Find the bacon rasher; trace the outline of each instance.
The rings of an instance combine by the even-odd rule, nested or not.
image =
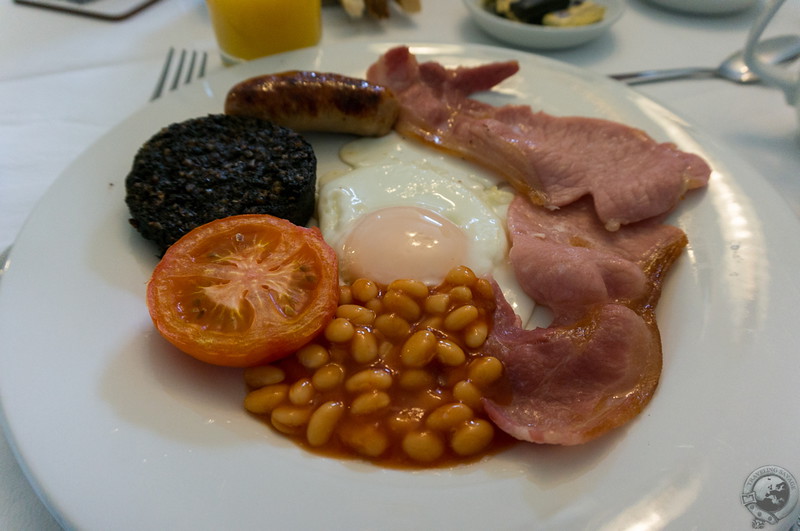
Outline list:
[[[671,211],[689,189],[705,186],[711,169],[699,156],[681,151],[673,143],[658,143],[641,130],[607,120],[579,117],[557,117],[519,105],[493,106],[469,98],[470,94],[489,89],[517,72],[519,67],[515,61],[497,62],[474,67],[447,68],[436,62],[419,63],[407,47],[397,47],[386,52],[366,73],[369,81],[389,87],[401,101],[401,112],[394,128],[402,134],[417,138],[482,165],[498,173],[534,203],[549,207],[562,207],[586,195],[592,195],[596,212],[607,229],[615,231],[618,227]]]
[[[509,209],[509,227],[512,238],[511,260],[522,288],[538,303],[550,308],[554,315],[552,324],[545,328],[525,330],[500,293],[492,330],[484,348],[484,353],[496,356],[503,362],[512,387],[510,404],[486,403],[487,414],[499,427],[516,438],[532,442],[569,445],[584,443],[622,425],[638,415],[651,398],[659,382],[662,363],[660,336],[655,317],[655,308],[666,272],[688,242],[680,229],[649,220],[625,226],[614,232],[607,231],[597,218],[589,202],[585,199],[554,212],[533,205],[519,195]]]

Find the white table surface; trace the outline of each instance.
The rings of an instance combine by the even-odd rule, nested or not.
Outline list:
[[[203,0],[163,0],[127,20],[113,23],[14,4],[11,0],[2,0],[0,7],[0,250],[10,245],[39,198],[74,158],[128,115],[147,103],[169,47],[206,50],[210,52],[209,71],[222,68]],[[641,86],[637,88],[735,151],[777,189],[793,211],[800,217],[800,152],[795,114],[778,91],[761,85],[742,86],[718,79],[673,81]],[[641,0],[629,0],[626,13],[610,34],[578,49],[539,53],[603,74],[659,67],[713,66],[742,45],[758,7],[729,16],[704,17],[670,12]],[[324,8],[322,45],[341,41],[462,42],[502,45],[474,26],[460,0],[422,0],[423,12],[411,17],[395,16],[385,21],[350,21],[339,7]],[[27,482],[5,438],[0,435],[0,530],[43,530],[59,528]],[[769,29],[767,34],[800,33],[800,2],[789,1]]]

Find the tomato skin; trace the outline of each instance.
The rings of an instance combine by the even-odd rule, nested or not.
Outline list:
[[[193,229],[170,247],[154,270],[147,287],[147,303],[152,321],[161,335],[182,351],[204,362],[228,367],[248,367],[284,357],[300,348],[320,332],[332,318],[338,305],[338,264],[335,252],[323,239],[319,229],[301,227],[281,218],[260,214],[245,214],[217,220]]]

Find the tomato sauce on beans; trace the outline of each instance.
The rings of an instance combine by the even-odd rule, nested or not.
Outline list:
[[[312,451],[336,457],[361,457],[387,467],[435,467],[475,460],[510,445],[513,440],[495,428],[483,412],[482,397],[505,402],[510,393],[501,360],[480,352],[490,329],[494,305],[493,286],[464,266],[451,269],[442,285],[432,288],[416,280],[398,280],[384,287],[364,278],[340,287],[340,301],[335,315],[318,338],[287,358],[262,366],[246,369],[245,378],[249,391],[244,401],[245,409],[265,420],[270,426]]]

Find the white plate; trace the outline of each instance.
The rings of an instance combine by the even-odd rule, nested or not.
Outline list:
[[[144,302],[145,283],[157,261],[150,247],[128,226],[123,182],[138,146],[169,122],[221,111],[225,92],[235,81],[261,73],[300,67],[358,75],[390,45],[355,44],[298,51],[232,68],[143,109],[104,137],[73,164],[44,197],[18,238],[0,288],[0,395],[11,440],[34,487],[65,526],[86,529],[460,529],[748,529],[753,518],[740,501],[748,475],[763,465],[776,465],[800,478],[800,414],[793,405],[797,374],[796,345],[798,286],[795,269],[800,260],[799,222],[757,174],[657,104],[613,81],[543,58],[498,48],[450,45],[415,45],[416,55],[454,65],[518,58],[522,72],[482,98],[492,103],[523,102],[552,113],[603,116],[643,128],[659,140],[671,140],[708,158],[715,170],[708,190],[692,193],[670,220],[687,231],[692,243],[669,276],[658,312],[663,339],[664,369],[660,387],[644,413],[627,426],[591,444],[570,448],[523,445],[479,463],[447,470],[408,472],[310,455],[243,413],[241,372],[205,366],[173,350],[153,331]],[[329,137],[313,137],[323,167],[335,165],[336,143]]]

